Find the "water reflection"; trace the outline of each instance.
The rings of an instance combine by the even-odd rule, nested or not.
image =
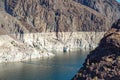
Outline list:
[[[82,51],[80,50],[78,51],[79,50],[68,53],[56,52],[55,51],[56,56],[51,58],[46,58],[38,59],[27,61],[16,63],[6,63],[0,64],[0,80],[70,80],[79,69],[81,67],[88,52],[89,51]]]

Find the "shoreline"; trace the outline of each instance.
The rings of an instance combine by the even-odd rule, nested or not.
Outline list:
[[[7,35],[0,35],[0,42],[1,40],[0,47],[0,63],[4,62],[8,62],[21,61],[30,59],[34,58],[47,57],[54,56],[54,54],[50,52],[54,50],[57,51],[63,51],[67,52],[72,51],[75,49],[81,49],[86,50],[93,49],[98,45],[99,41],[102,37],[104,33],[105,32],[62,32],[58,33],[58,37],[56,37],[56,33],[54,32],[50,32],[52,33],[28,33],[24,34],[22,40],[21,39],[20,35],[15,36],[15,34]]]

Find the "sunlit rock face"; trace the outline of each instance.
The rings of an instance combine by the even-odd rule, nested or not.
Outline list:
[[[97,45],[96,43],[100,42],[99,41],[99,39],[95,37],[97,32],[104,32],[104,31],[108,30],[110,21],[108,21],[110,20],[101,14],[91,9],[76,2],[71,0],[6,0],[6,11],[16,18],[17,18],[17,20],[21,22],[21,24],[30,32],[28,33],[38,33],[40,32],[45,34],[49,33],[54,34],[54,39],[63,46],[69,46],[68,43],[70,44],[71,42],[72,48],[74,44],[74,47],[79,46],[76,48],[88,48],[88,46],[90,46],[92,47],[90,43],[91,43],[95,44],[93,46]],[[29,32],[25,32],[24,30],[23,30],[22,30],[24,34]],[[96,39],[94,38],[98,39],[92,42],[92,39]],[[103,37],[102,33],[101,33],[100,37],[99,38]],[[73,41],[74,36],[76,36],[76,37]],[[89,35],[89,33],[93,32],[93,33]],[[72,39],[71,41],[71,36],[69,35],[72,35]],[[79,38],[79,36],[83,36],[82,37]],[[87,41],[87,37],[88,39],[90,41]],[[24,36],[25,40],[27,39]],[[66,40],[66,41],[64,40],[65,38]],[[51,36],[53,35],[48,35]],[[50,45],[53,46],[55,45]],[[93,36],[93,38],[91,37]],[[45,41],[47,41],[46,39]],[[84,33],[85,32],[87,33]],[[83,37],[83,40],[82,38]],[[68,41],[70,42],[67,42]],[[86,44],[83,44],[84,43]],[[75,45],[76,43],[76,46]]]
[[[115,0],[73,0],[87,6],[97,11],[98,12],[99,12],[105,16],[109,18],[109,20],[113,21],[112,22],[111,24],[116,20],[120,18],[120,14],[117,13],[120,13],[120,3],[119,3]]]
[[[19,42],[7,35],[1,35],[0,38],[1,43],[0,44],[0,63],[3,62],[15,62],[20,61],[27,60],[35,58],[47,57],[51,57],[54,56],[53,53],[49,52],[46,50],[42,48],[43,49],[39,49],[39,48],[35,46],[31,46],[27,44],[20,42]]]
[[[85,48],[90,49],[88,48],[93,48],[98,44],[99,40],[103,35],[104,31],[105,31],[110,27],[108,27],[110,22],[109,21],[106,17],[95,11],[74,1],[70,0],[60,0],[62,1],[57,0],[53,1],[55,0],[5,0],[5,8],[7,12],[13,16],[17,22],[17,23],[10,24],[14,27],[8,26],[6,26],[5,27],[9,29],[4,31],[8,31],[6,32],[13,34],[12,36],[13,36],[19,40],[21,40],[24,42],[29,42],[31,38],[26,35],[30,34],[31,37],[35,36],[39,39],[45,42],[45,45],[42,47],[46,47],[49,51],[49,49],[52,50],[52,49],[57,50],[63,50],[64,47],[68,49],[73,48]],[[39,35],[43,35],[46,36],[45,38]],[[4,26],[5,23],[1,26]],[[32,43],[34,40],[33,38]],[[99,37],[96,36],[100,35],[99,36]],[[107,24],[107,28],[106,26]]]
[[[94,50],[90,52],[90,53],[87,57],[85,62],[83,66],[79,71],[77,75],[72,79],[75,80],[91,80],[95,79],[100,80],[98,79],[113,80],[119,80],[120,78],[120,19],[113,24],[111,29],[107,31],[103,38],[101,40],[98,47]]]
[[[104,31],[108,30],[109,26],[109,19],[106,18],[106,17],[99,13],[91,9],[76,2],[71,0],[7,0],[6,7],[7,12],[8,12],[15,17],[21,21],[24,25],[28,25],[24,27],[26,27],[31,32],[67,32],[89,31]]]
[[[32,47],[34,42],[34,45],[44,47],[46,49],[51,51],[52,50],[63,51],[65,47],[68,51],[71,51],[77,48],[84,49],[93,49],[97,46],[98,42],[103,36],[104,32],[71,32],[73,33],[69,32],[65,32],[59,33],[58,32],[59,38],[56,37],[56,33],[54,32],[50,32],[52,33],[37,33],[25,34],[24,37],[25,37],[24,39],[26,43],[32,45]],[[90,34],[92,35],[89,35]]]
[[[111,20],[106,16],[102,14],[102,13],[92,9],[77,2],[72,0],[3,0],[1,1],[0,2],[0,35],[1,33],[0,40],[1,40],[0,47],[4,47],[2,46],[8,47],[5,49],[1,48],[0,55],[1,53],[0,61],[3,62],[16,61],[20,61],[28,59],[41,57],[44,56],[49,56],[54,55],[49,51],[53,50],[62,51],[70,51],[74,49],[75,48],[88,49],[92,49],[96,47],[98,45],[99,41],[103,36],[104,32],[108,30],[110,28]],[[14,49],[14,54],[13,52]]]
[[[50,52],[43,48],[40,48],[39,50],[39,48],[35,46],[31,46],[31,45],[24,42],[24,36],[23,32],[24,32],[28,33],[29,31],[22,25],[20,21],[19,21],[15,18],[8,14],[4,11],[2,11],[4,10],[0,11],[0,63],[3,62],[10,62],[21,61],[30,59],[35,58],[47,57],[54,56],[54,54]]]

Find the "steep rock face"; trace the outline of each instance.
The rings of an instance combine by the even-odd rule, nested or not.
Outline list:
[[[95,11],[74,1],[70,0],[47,0],[6,0],[6,9],[8,13],[9,13],[20,21],[23,25],[29,32],[29,33],[24,31],[24,42],[26,42],[28,41],[30,37],[25,36],[29,34],[30,33],[34,33],[29,36],[33,36],[34,35],[39,37],[42,37],[41,39],[39,40],[44,40],[43,41],[48,44],[43,46],[44,47],[47,49],[54,49],[59,50],[57,49],[63,50],[64,47],[66,47],[69,49],[70,49],[74,47],[79,48],[93,48],[98,45],[99,39],[103,38],[102,37],[104,32],[102,33],[101,31],[105,31],[108,30],[109,26],[109,21],[106,17]],[[42,34],[39,34],[40,35],[41,35],[44,33],[44,35],[48,37],[45,38],[43,38],[42,36],[39,36],[38,35],[38,32],[42,32]],[[101,32],[99,38],[97,38],[99,32]],[[33,41],[33,40],[30,42],[40,42],[37,40]],[[54,33],[54,36],[51,36],[53,35]],[[73,36],[77,35],[76,36],[76,37]],[[90,33],[91,35],[88,34]],[[48,36],[49,33],[50,35]],[[47,46],[50,45],[52,46]],[[51,32],[53,33],[50,33]],[[49,40],[50,39],[52,40]],[[57,46],[54,46],[55,45]],[[59,45],[61,46],[58,46]]]
[[[52,56],[54,55],[46,50],[47,49],[41,48],[39,50],[39,48],[35,46],[31,46],[30,44],[24,43],[24,32],[28,33],[29,31],[21,24],[22,23],[10,15],[8,14],[3,10],[1,11],[0,12],[0,63],[2,62],[6,62],[21,61],[30,59],[34,58],[47,57]]]
[[[120,78],[120,19],[113,24],[111,29],[105,34],[100,43],[99,46],[88,55],[85,63],[84,64],[83,68],[80,69],[78,74],[72,79],[75,80],[91,80],[96,79],[94,80],[98,79],[113,80],[119,80]]]
[[[118,19],[120,18],[120,13],[119,15],[120,11],[120,3],[119,3],[115,0],[73,0],[87,6],[97,11],[98,12],[99,12],[107,17],[113,22]]]
[[[104,31],[108,30],[109,26],[109,19],[108,19],[99,13],[87,7],[75,2],[71,0],[6,0],[6,9],[8,13],[9,13],[18,19],[25,25],[26,25],[27,29],[29,29],[30,32],[68,32],[85,31]]]
[[[22,31],[23,32],[28,32],[28,30],[22,25],[20,21],[19,21],[15,18],[8,14],[4,11],[2,11],[4,10],[0,11],[0,31],[1,35],[6,35],[7,34],[8,35],[13,34],[20,35]]]
[[[65,32],[59,33],[59,38],[56,37],[56,33],[54,32],[51,32],[47,33],[37,33],[25,34],[24,37],[24,42],[31,45],[32,46],[40,46],[40,48],[44,48],[48,50],[49,51],[54,50],[59,51],[63,51],[64,49],[64,47],[67,51],[71,51],[77,48],[86,49],[92,49],[96,47],[99,41],[103,36],[104,32]],[[90,34],[92,35],[89,35]]]
[[[11,62],[22,61],[31,59],[35,58],[48,57],[54,56],[53,53],[51,53],[46,50],[42,48],[43,49],[40,49],[34,46],[30,46],[29,44],[23,43],[19,41],[20,42],[17,41],[13,38],[8,35],[1,35],[0,38],[0,42],[1,40],[0,45],[0,63],[5,62]]]
[[[72,48],[83,48],[81,49],[93,48],[97,46],[99,41],[102,37],[105,31],[109,29],[109,24],[110,26],[111,21],[109,18],[102,14],[90,8],[80,4],[72,0],[3,0],[6,1],[4,5],[0,7],[1,11],[0,12],[0,35],[1,33],[0,40],[1,40],[0,47],[0,55],[1,53],[0,60],[1,62],[18,61],[45,56],[49,56],[52,55],[49,50],[61,50],[65,49],[68,50],[72,50]],[[8,13],[7,14],[4,10],[4,6],[5,4],[5,9]],[[1,48],[4,46],[6,48]],[[15,50],[13,54],[13,49]],[[0,4],[4,4],[2,3],[4,2],[0,3]]]

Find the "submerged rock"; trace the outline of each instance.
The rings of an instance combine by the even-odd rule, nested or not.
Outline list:
[[[107,31],[103,38],[101,40],[99,45],[95,50],[91,51],[89,55],[87,57],[85,62],[83,66],[75,76],[72,80],[97,80],[101,79],[106,80],[120,80],[120,56],[119,58],[120,54],[120,24],[119,26],[120,22],[120,19],[113,24],[111,29]]]

